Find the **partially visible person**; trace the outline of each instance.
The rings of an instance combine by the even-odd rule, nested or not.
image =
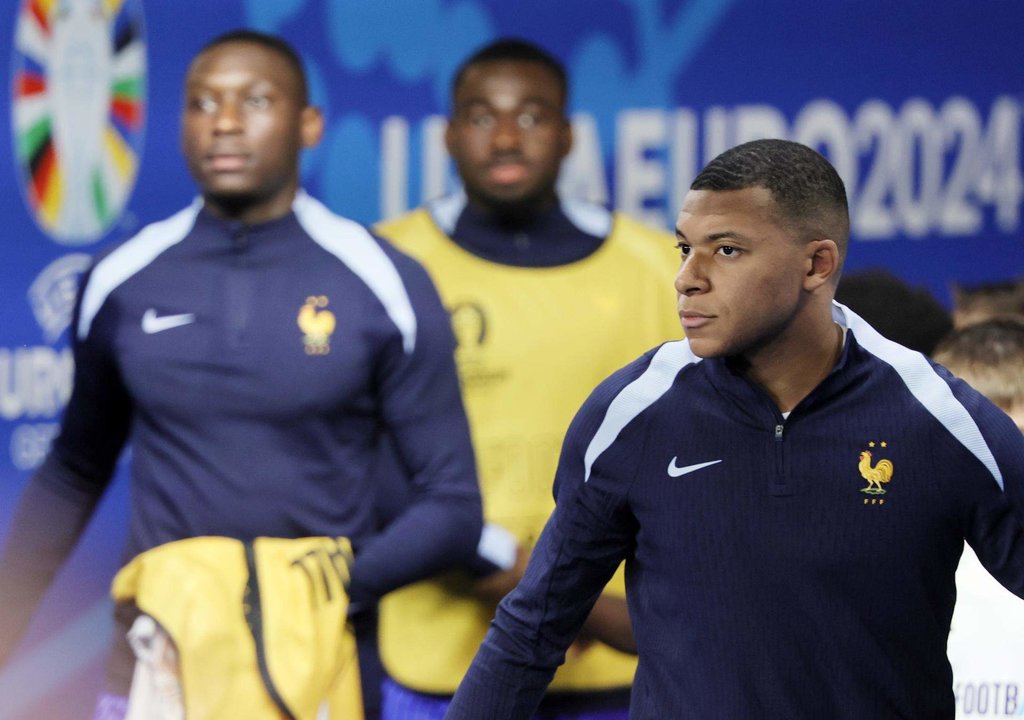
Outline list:
[[[1024,314],[1018,317],[1003,316],[964,326],[952,332],[940,342],[933,355],[933,359],[970,384],[1013,418],[1019,428],[1024,432]]]
[[[875,268],[856,272],[844,273],[836,290],[836,301],[849,307],[885,337],[929,356],[939,341],[952,329],[953,323],[949,312],[925,287],[914,287],[887,270]]]
[[[478,50],[462,64],[454,78],[446,145],[462,180],[463,192],[432,202],[402,218],[379,225],[377,231],[425,264],[449,309],[458,342],[457,359],[477,455],[488,530],[484,545],[509,534],[516,544],[505,556],[505,569],[473,583],[451,574],[389,594],[381,605],[381,655],[392,680],[384,691],[383,716],[388,720],[430,720],[441,717],[486,632],[497,602],[519,581],[526,558],[553,507],[551,487],[560,441],[581,401],[604,377],[646,348],[681,336],[669,281],[676,260],[671,236],[600,207],[559,197],[555,189],[560,167],[573,144],[568,112],[568,84],[562,64],[543,49],[524,41],[504,38]],[[584,627],[585,638],[577,642],[538,710],[537,718],[612,720],[626,717],[636,659],[621,573],[600,596]]]
[[[951,623],[948,651],[953,671],[954,690],[957,697],[957,717],[969,718],[981,708],[982,692],[986,693],[985,706],[999,709],[999,714],[1012,715],[1024,712],[1024,605],[990,576],[970,546],[965,546],[956,574],[957,602]],[[934,359],[980,392],[1011,416],[1020,430],[1024,433],[1024,317],[1004,316],[967,325],[954,331],[941,342],[934,353]]]
[[[190,538],[229,537],[245,589],[245,612],[268,612],[274,589],[252,585],[261,557],[257,538],[348,538],[354,551],[354,563],[342,551],[308,550],[324,565],[323,601],[337,601],[340,589],[326,581],[337,574],[354,608],[370,605],[382,594],[472,557],[483,524],[472,449],[453,357],[454,342],[447,314],[424,268],[353,222],[335,215],[299,188],[299,153],[320,141],[323,117],[308,101],[305,75],[297,53],[279,37],[243,30],[217,37],[200,50],[187,69],[181,118],[181,149],[201,196],[192,205],[99,257],[85,277],[74,319],[75,386],[52,450],[20,498],[0,566],[0,662],[10,653],[52,578],[74,546],[112,476],[116,462],[129,439],[132,445],[130,531],[124,561],[181,599],[171,609],[193,601],[197,620],[209,617],[205,597],[150,571],[166,547],[195,547]],[[406,510],[378,534],[372,470],[376,445],[385,431],[393,438],[416,492]],[[120,604],[108,689],[96,712],[105,719],[124,716],[134,663],[124,635],[137,612]],[[242,629],[249,620],[260,652],[261,630],[243,612],[241,590],[231,611]],[[118,586],[143,603],[130,577]],[[300,558],[283,569],[305,570]]]
[[[1024,275],[1014,279],[970,285],[957,284],[953,286],[953,320],[956,328],[961,328],[974,323],[996,317],[1011,316],[1024,317]]]
[[[716,157],[699,173],[683,201],[676,228],[682,263],[675,280],[679,314],[688,338],[656,347],[600,384],[576,415],[566,437],[555,481],[557,502],[520,583],[500,604],[494,622],[446,714],[447,720],[528,719],[603,586],[623,559],[639,659],[630,714],[632,720],[703,718],[825,718],[841,720],[952,719],[954,700],[946,645],[956,596],[954,574],[966,540],[989,572],[1013,593],[1024,599],[1024,437],[1005,414],[972,388],[920,354],[886,339],[855,313],[833,300],[848,245],[849,219],[846,190],[836,170],[814,149],[785,140],[759,140],[737,146]]]

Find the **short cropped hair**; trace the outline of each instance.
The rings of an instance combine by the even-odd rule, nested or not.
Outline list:
[[[849,235],[849,210],[845,186],[837,171],[822,155],[811,148],[795,142],[778,139],[763,139],[744,143],[722,153],[708,163],[691,184],[691,190],[730,191],[762,186],[770,191],[783,220],[811,239],[830,238],[838,244],[841,264],[845,258]]]
[[[1003,317],[977,323],[953,331],[937,346],[933,359],[966,381],[1000,407],[1007,409],[1018,403],[1024,402],[1024,320],[1011,317]]]
[[[232,30],[217,36],[205,44],[194,57],[197,57],[219,46],[236,42],[255,44],[277,53],[290,67],[295,75],[297,95],[301,105],[307,105],[309,101],[308,86],[304,65],[300,56],[293,46],[279,36],[244,28]]]
[[[930,356],[937,345],[952,329],[953,325],[950,313],[928,289],[922,286],[913,286],[887,270],[879,268],[871,268],[843,275],[836,289],[835,300],[849,307],[885,337],[909,348]]]
[[[1013,280],[998,281],[972,285],[954,284],[952,291],[954,302],[954,318],[959,326],[995,317],[1006,316],[1016,316],[1024,318],[1024,277]]]
[[[452,82],[451,91],[453,103],[456,94],[468,71],[476,65],[492,62],[510,61],[519,62],[534,62],[542,65],[554,76],[560,88],[564,107],[567,103],[569,90],[567,73],[563,64],[554,55],[537,45],[520,38],[509,37],[499,39],[478,49],[459,65]]]

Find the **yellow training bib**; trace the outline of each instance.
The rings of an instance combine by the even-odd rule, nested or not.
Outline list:
[[[673,280],[679,262],[672,237],[615,214],[610,235],[594,253],[579,261],[553,267],[518,267],[487,261],[462,249],[442,232],[424,208],[375,229],[426,267],[450,313],[457,342],[456,358],[476,453],[486,519],[507,528],[525,545],[531,548],[553,509],[552,484],[563,437],[574,414],[593,388],[610,374],[657,344],[681,337]],[[381,656],[387,670],[396,681],[419,692],[453,694],[483,639],[495,609],[466,593],[465,580],[452,575],[411,585],[383,598],[380,627]],[[600,690],[630,686],[637,660],[597,643],[568,658],[553,680],[551,690]],[[621,569],[607,589],[622,596],[624,587]]]

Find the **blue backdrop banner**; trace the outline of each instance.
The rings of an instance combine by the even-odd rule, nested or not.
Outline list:
[[[1006,279],[1024,273],[1022,145],[1024,4],[1016,0],[833,0],[515,0],[13,0],[0,9],[0,39],[9,54],[0,129],[10,148],[0,165],[0,441],[0,533],[6,534],[17,497],[47,449],[70,391],[73,363],[66,339],[77,278],[95,252],[186,205],[195,193],[179,153],[178,123],[183,75],[195,51],[214,35],[243,25],[282,34],[298,47],[307,65],[313,97],[328,118],[324,141],[303,159],[303,184],[336,211],[367,224],[401,212],[454,187],[456,182],[442,142],[451,75],[473,49],[501,35],[522,36],[544,45],[567,64],[576,143],[559,182],[564,193],[607,203],[656,225],[670,228],[688,184],[706,161],[734,144],[759,137],[786,137],[817,147],[833,161],[848,185],[853,235],[847,269],[883,266],[948,303],[950,284]],[[119,477],[10,666],[0,676],[0,718],[86,718],[99,683],[110,626],[106,589],[121,557],[128,485]],[[1024,714],[1024,675],[999,679],[1000,714]],[[970,689],[972,714],[980,707],[982,677]]]

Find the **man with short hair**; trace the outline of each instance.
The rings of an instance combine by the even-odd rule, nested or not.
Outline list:
[[[1019,428],[1024,432],[1024,316],[1005,315],[967,325],[953,331],[938,344],[933,359],[964,380],[1012,417]]]
[[[913,286],[888,270],[876,268],[849,273],[844,273],[837,287],[835,300],[851,309],[885,337],[909,348],[930,356],[936,345],[954,327],[950,313],[925,286]]]
[[[463,192],[432,202],[404,217],[379,225],[377,230],[426,266],[449,309],[459,345],[456,355],[477,456],[488,526],[480,548],[501,570],[474,583],[453,574],[407,587],[382,600],[380,629],[382,660],[393,681],[386,685],[382,707],[386,720],[439,720],[484,635],[497,603],[519,580],[525,560],[553,506],[550,484],[561,439],[581,401],[604,376],[652,345],[681,336],[668,283],[674,258],[671,236],[601,207],[560,197],[555,189],[559,170],[572,145],[566,73],[560,62],[540,47],[518,39],[502,39],[480,49],[462,64],[453,80],[451,113],[445,139],[462,181]],[[569,720],[624,720],[636,664],[620,575],[602,595],[586,624],[586,637],[576,644],[537,714]]]
[[[953,288],[953,322],[955,327],[959,329],[975,323],[998,317],[1024,317],[1024,276],[1007,280],[988,282],[971,285],[955,284]]]
[[[924,357],[884,338],[833,298],[847,246],[849,223],[844,184],[829,162],[810,148],[785,140],[758,140],[727,150],[703,168],[683,201],[676,228],[682,263],[675,280],[679,314],[688,339],[661,345],[610,377],[588,398],[568,431],[555,481],[557,504],[518,587],[500,604],[494,623],[448,711],[447,720],[512,720],[528,718],[606,579],[623,559],[639,657],[630,717],[636,720],[697,717],[854,719],[953,718],[954,706],[946,642],[955,600],[954,574],[966,539],[994,577],[1024,598],[1024,439],[1009,418],[973,389]]]
[[[251,627],[266,679],[285,660],[271,648],[264,658],[261,631],[282,626],[281,613],[255,621],[282,589],[254,586],[264,538],[345,537],[356,553],[349,569],[345,545],[295,545],[300,555],[274,571],[316,584],[319,608],[288,608],[288,613],[317,613],[344,594],[357,609],[388,591],[472,557],[483,522],[475,466],[452,353],[454,344],[447,315],[424,269],[352,221],[337,216],[299,188],[300,151],[318,143],[324,125],[319,111],[308,103],[304,71],[296,52],[278,37],[240,30],[217,37],[200,50],[188,68],[181,122],[182,151],[202,196],[190,206],[99,257],[85,278],[74,318],[75,383],[60,435],[20,500],[0,568],[0,660],[9,653],[57,569],[70,552],[114,472],[115,464],[130,436],[132,444],[130,534],[125,556],[143,582],[168,545],[196,548],[189,540],[211,536],[244,541],[248,567],[230,568],[246,585],[244,611],[241,587],[229,612],[243,635]],[[417,492],[414,500],[384,532],[378,533],[372,467],[382,431],[392,436]],[[131,653],[122,637],[113,656],[109,691],[96,717],[123,717],[132,669]],[[269,686],[262,691],[288,716],[286,691],[275,697]],[[122,636],[135,613],[122,606],[118,622]],[[199,594],[194,619],[214,610]],[[134,587],[133,578],[120,576],[115,588]],[[241,687],[225,675],[219,689]],[[257,672],[256,658],[249,658],[248,675]],[[303,668],[287,666],[289,680]],[[223,653],[240,651],[221,642]],[[190,659],[201,667],[211,658]],[[340,594],[334,576],[345,582]]]

